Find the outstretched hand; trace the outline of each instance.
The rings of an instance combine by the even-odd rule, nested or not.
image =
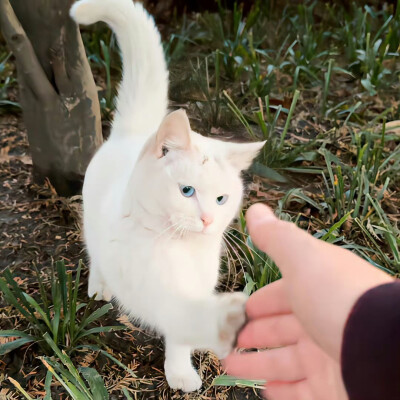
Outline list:
[[[249,321],[238,337],[237,347],[242,348],[269,348],[269,350],[259,352],[237,353],[232,353],[225,361],[227,372],[234,376],[265,380],[267,382],[265,394],[268,399],[277,400],[337,400],[347,399],[346,393],[341,380],[339,363],[325,353],[310,337],[292,311],[286,295],[285,280],[280,280],[257,292],[248,300],[247,311]]]
[[[267,382],[265,393],[270,400],[340,400],[348,398],[342,381],[340,367],[340,355],[343,332],[348,316],[356,300],[367,290],[380,284],[391,282],[391,278],[352,253],[341,248],[316,239],[291,223],[278,220],[269,208],[260,204],[250,207],[246,217],[250,234],[254,243],[273,258],[281,270],[283,278],[279,281],[269,285],[258,291],[250,297],[246,308],[249,321],[238,337],[238,348],[269,349],[257,352],[233,353],[225,359],[224,364],[228,373],[234,376],[253,379],[262,379]]]

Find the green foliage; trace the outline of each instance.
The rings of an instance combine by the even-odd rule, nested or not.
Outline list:
[[[281,276],[276,264],[263,252],[256,248],[246,230],[246,222],[242,211],[239,217],[239,228],[233,228],[229,231],[225,232],[224,239],[228,256],[228,262],[231,260],[239,263],[243,273],[245,282],[244,292],[249,295],[256,290],[280,278]]]
[[[175,62],[181,59],[185,53],[185,51],[187,44],[196,44],[195,40],[199,41],[203,37],[202,32],[198,30],[198,24],[194,21],[189,20],[185,14],[181,23],[180,30],[178,33],[172,33],[168,38],[163,44],[165,56],[168,66],[171,62]]]
[[[100,107],[103,119],[110,121],[115,107],[115,101],[116,90],[114,81],[118,82],[121,74],[121,61],[118,52],[118,48],[115,36],[110,29],[101,23],[99,23],[82,32],[82,36],[86,49],[87,54],[93,70],[104,74],[105,81],[104,90],[99,91],[99,97]],[[116,81],[112,80],[112,75],[117,76]],[[94,77],[97,77],[96,72]]]
[[[332,219],[337,218],[341,218],[351,210],[353,218],[364,217],[369,213],[371,204],[369,198],[373,197],[379,204],[383,198],[384,194],[388,187],[391,179],[396,177],[400,171],[400,149],[399,145],[391,154],[385,154],[385,142],[393,138],[387,138],[385,134],[385,124],[383,124],[380,137],[372,132],[372,130],[363,130],[359,132],[353,132],[353,143],[355,146],[356,156],[356,162],[354,166],[346,164],[326,149],[322,150],[323,155],[325,159],[327,174],[323,173],[327,194],[325,198],[327,207]]]
[[[55,378],[68,394],[71,399],[76,400],[109,400],[109,395],[107,389],[101,376],[94,368],[84,367],[76,368],[71,359],[65,352],[60,350],[47,332],[44,335],[44,339],[48,345],[53,351],[56,357],[39,357],[48,371],[46,378],[45,385],[46,396],[44,400],[51,400],[51,386],[52,378]],[[24,390],[18,382],[10,378],[11,383],[29,400],[33,400],[31,396]]]
[[[297,36],[294,42],[289,46],[288,53],[288,62],[294,70],[293,86],[297,89],[299,80],[302,76],[307,81],[314,84],[319,83],[319,78],[317,75],[319,71],[326,63],[330,55],[329,49],[320,50],[322,42],[327,39],[328,33],[317,28],[314,19],[314,9],[317,3],[315,0],[313,3],[298,4],[297,9],[297,13],[293,16],[289,18],[295,32],[297,31]]]
[[[10,60],[12,53],[0,53],[0,112],[4,112],[9,111],[18,110],[21,108],[19,103],[8,100],[8,90],[16,84],[16,80],[14,76],[14,72]]]
[[[220,80],[220,60],[221,58],[218,50],[209,57],[204,58],[204,62],[202,63],[198,60],[197,65],[192,65],[193,72],[191,81],[201,94],[201,98],[196,101],[196,107],[203,116],[203,122],[207,124],[207,129],[208,129],[219,124],[221,113],[221,103]],[[210,69],[210,64],[213,64],[214,68],[214,73]]]
[[[228,386],[249,387],[255,389],[263,389],[265,384],[265,381],[261,380],[251,380],[241,379],[230,376],[224,375],[222,375],[215,378],[212,383],[213,386]]]
[[[323,156],[325,163],[324,167],[320,169],[324,184],[324,195],[322,201],[318,202],[305,195],[300,189],[292,189],[279,201],[281,213],[290,199],[296,198],[314,208],[322,217],[328,213],[331,226],[325,223],[325,227],[315,233],[316,237],[331,243],[336,243],[354,251],[374,265],[389,273],[398,272],[400,268],[399,259],[400,232],[396,224],[387,217],[383,207],[384,200],[387,195],[392,181],[398,178],[400,171],[400,144],[389,153],[386,144],[398,140],[395,136],[386,134],[384,123],[379,134],[374,133],[373,129],[367,127],[363,129],[352,130],[352,150],[354,154],[354,161],[345,162],[323,146],[318,152]],[[368,249],[356,244],[354,240],[359,240],[360,234],[369,245]],[[345,236],[340,233],[345,224],[353,228]]]
[[[57,358],[42,357],[42,361],[48,370],[63,387],[71,398],[74,400],[79,400],[110,399],[102,378],[96,370],[92,368],[84,367],[76,368],[71,359],[65,352],[60,350],[51,338],[47,332],[44,337],[47,343],[53,350]]]
[[[281,168],[286,167],[292,164],[296,161],[301,161],[304,157],[308,158],[312,155],[307,151],[315,146],[315,141],[302,145],[298,144],[294,146],[285,141],[291,122],[296,105],[301,93],[296,89],[289,110],[285,109],[280,105],[277,107],[270,107],[269,96],[265,96],[265,108],[261,101],[259,103],[259,110],[250,117],[246,117],[226,91],[224,92],[228,106],[233,113],[245,128],[250,137],[254,140],[265,140],[266,142],[259,158],[261,163],[256,162],[253,168],[256,168],[257,174],[270,178],[279,182],[286,182],[286,178],[270,168]],[[286,121],[283,129],[280,135],[277,135],[277,123],[282,113],[287,113]],[[252,122],[257,124],[257,130],[252,127]],[[270,111],[275,109],[275,113]]]
[[[10,270],[6,269],[0,279],[0,289],[7,303],[13,306],[19,313],[21,318],[27,323],[26,331],[10,330],[0,330],[0,337],[15,337],[19,339],[0,345],[0,354],[3,355],[30,342],[36,342],[45,354],[52,355],[54,350],[44,338],[44,334],[51,338],[55,345],[70,353],[75,350],[80,343],[96,340],[95,336],[101,333],[124,329],[124,326],[93,326],[112,308],[112,304],[107,304],[98,309],[94,309],[95,300],[91,298],[88,304],[78,302],[78,294],[82,264],[80,262],[73,280],[72,271],[67,271],[63,260],[55,263],[57,274],[52,273],[50,285],[46,285],[43,281],[39,271],[37,270],[37,280],[39,287],[40,298],[35,298],[20,289],[14,280]]]
[[[337,32],[340,47],[344,47],[349,70],[356,76],[360,78],[361,84],[370,95],[375,95],[379,87],[385,88],[395,78],[399,71],[387,68],[384,64],[385,60],[393,60],[399,57],[398,47],[399,45],[399,36],[398,29],[400,25],[399,15],[389,14],[383,10],[379,12],[376,11],[369,6],[362,7],[352,3],[352,13],[344,15],[342,27]]]
[[[260,10],[257,5],[253,7],[248,16],[244,19],[242,6],[235,3],[232,13],[228,18],[226,11],[221,6],[219,14],[212,15],[208,14],[205,15],[205,26],[209,26],[212,31],[213,40],[217,39],[216,43],[219,44],[218,49],[220,51],[222,62],[221,62],[224,72],[228,79],[234,81],[241,78],[242,73],[246,70],[247,66],[251,63],[253,55],[251,51],[252,45],[252,38],[251,29],[258,18]]]

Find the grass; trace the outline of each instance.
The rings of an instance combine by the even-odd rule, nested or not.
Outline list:
[[[87,400],[101,398],[100,393],[107,393],[101,378],[97,371],[92,368],[84,368],[76,369],[69,355],[83,348],[101,352],[135,376],[132,371],[102,349],[103,345],[98,335],[127,328],[123,325],[113,326],[106,326],[98,325],[101,320],[108,312],[112,308],[112,304],[106,304],[99,308],[95,308],[93,298],[87,303],[79,303],[78,296],[82,263],[79,264],[74,278],[71,271],[67,271],[63,260],[55,263],[56,274],[52,274],[49,285],[44,283],[40,273],[35,267],[40,296],[35,298],[21,290],[8,269],[4,271],[3,276],[0,280],[0,288],[5,300],[19,312],[19,317],[26,326],[26,330],[0,330],[0,338],[7,338],[11,340],[0,344],[0,355],[5,355],[19,348],[33,343],[39,346],[42,354],[41,360],[48,370],[47,379],[46,399],[51,399],[50,387],[52,375],[56,378],[74,400]],[[31,398],[20,386],[15,380],[9,379],[27,399]],[[88,389],[79,374],[84,376],[89,385]]]
[[[78,345],[86,342],[101,333],[124,329],[124,325],[114,326],[93,326],[113,307],[109,303],[99,308],[94,309],[94,299],[90,299],[89,303],[78,303],[78,294],[82,264],[79,264],[74,279],[71,271],[66,270],[64,262],[60,261],[55,264],[56,273],[51,276],[50,285],[44,285],[40,272],[36,269],[40,296],[36,298],[21,290],[8,269],[4,271],[3,276],[0,280],[0,289],[7,303],[13,306],[20,313],[20,318],[26,321],[27,327],[25,331],[11,330],[0,330],[0,337],[15,337],[20,338],[0,345],[0,354],[3,355],[24,345],[33,342],[37,344],[46,355],[53,355],[53,349],[45,338],[46,334],[54,344],[68,353],[75,351]]]
[[[121,66],[118,52],[119,52],[115,36],[103,23],[98,23],[89,29],[85,30],[82,34],[88,56],[92,69],[97,76],[102,78],[99,92],[99,98],[102,120],[111,121],[115,106],[114,98],[116,94],[115,85],[115,81],[112,80],[112,76],[119,80],[121,73]]]
[[[18,102],[9,100],[9,92],[12,87],[16,85],[16,80],[14,74],[14,69],[12,64],[10,61],[12,54],[13,53],[3,52],[0,49],[0,113],[18,110],[21,108]]]
[[[218,13],[188,14],[180,18],[175,16],[172,23],[163,30],[165,54],[171,71],[171,97],[178,106],[187,108],[198,130],[205,135],[220,133],[226,138],[268,141],[245,180],[249,183],[243,210],[258,200],[273,206],[280,218],[292,221],[320,239],[349,249],[390,274],[400,276],[400,237],[399,226],[400,204],[400,123],[392,122],[400,120],[400,0],[395,13],[393,6],[360,5],[355,2],[344,7],[334,2],[303,1],[299,4],[286,3],[272,7],[270,2],[255,1],[247,11],[238,3],[229,11],[220,1]],[[110,353],[99,347],[99,335],[116,327],[85,324],[93,313],[99,317],[108,311],[109,305],[94,310],[91,304],[80,303],[74,310],[74,299],[79,298],[79,272],[74,276],[57,263],[58,277],[51,278],[53,290],[41,290],[40,298],[33,299],[18,289],[10,272],[6,272],[0,282],[6,302],[15,306],[26,330],[9,332],[16,340],[0,344],[0,351],[10,354],[34,343],[40,347],[44,369],[42,385],[64,387],[72,398],[108,398],[111,392],[105,374],[91,366],[75,366],[77,354],[94,351],[110,358]],[[273,261],[255,247],[247,233],[243,211],[237,221],[225,235],[226,255],[223,260],[223,287],[245,291],[249,294],[281,277]],[[83,40],[100,89],[99,94],[103,118],[111,121],[114,111],[113,102],[121,68],[114,37],[103,24],[83,31]],[[263,383],[219,376],[197,397],[214,399],[224,387],[247,387],[254,390]],[[16,83],[11,57],[5,50],[0,57],[0,106]],[[121,398],[130,398],[134,385],[130,383],[112,393]],[[122,370],[133,378],[131,371],[114,356],[120,374]],[[204,357],[202,367],[216,363]],[[179,394],[166,392],[165,397],[182,398]],[[161,371],[158,379],[164,379]]]
[[[51,387],[53,378],[57,381],[72,400],[108,400],[110,397],[107,388],[103,379],[96,369],[88,367],[82,367],[76,368],[70,357],[63,351],[59,349],[48,333],[45,333],[43,337],[46,342],[54,352],[55,357],[40,357],[43,364],[47,369],[46,379],[44,384],[45,392],[45,400],[52,400]],[[18,382],[11,378],[8,378],[11,382],[24,396],[28,400],[34,400],[21,386]],[[128,369],[134,377],[136,377],[132,371]],[[127,392],[125,388],[122,393]]]

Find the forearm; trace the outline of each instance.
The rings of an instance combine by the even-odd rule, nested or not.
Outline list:
[[[400,399],[400,281],[378,286],[368,291],[360,297],[351,311],[344,330],[341,358],[343,380],[349,395],[350,400],[396,400]]]

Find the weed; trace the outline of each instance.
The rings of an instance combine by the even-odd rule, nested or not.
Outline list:
[[[326,149],[322,150],[323,155],[325,159],[327,172],[327,177],[323,173],[327,195],[325,198],[326,204],[332,220],[342,217],[351,210],[353,218],[361,217],[365,217],[370,210],[370,195],[379,202],[382,200],[390,182],[391,177],[396,176],[399,172],[399,162],[400,150],[399,146],[391,155],[384,155],[384,148],[386,139],[385,134],[385,124],[383,124],[380,138],[369,130],[357,132],[353,132],[353,142],[356,147],[356,162],[355,166],[350,166],[343,163],[339,159]],[[388,165],[391,160],[396,160],[389,168]]]
[[[244,279],[245,283],[244,292],[249,295],[256,290],[280,278],[281,276],[276,264],[263,252],[256,248],[247,232],[244,212],[240,212],[238,228],[233,228],[225,233],[224,239],[226,246],[228,257],[238,262],[244,275]]]
[[[259,111],[255,112],[252,118],[245,116],[225,90],[224,94],[229,108],[245,128],[250,137],[254,140],[259,140],[260,136],[266,142],[260,156],[260,163],[256,162],[254,166],[258,174],[281,182],[286,182],[285,178],[273,169],[287,167],[291,165],[296,161],[300,161],[309,150],[315,146],[315,140],[306,144],[294,146],[285,141],[297,102],[301,93],[296,90],[293,97],[289,110],[285,109],[280,105],[277,107],[271,107],[269,100],[269,96],[265,96],[265,105],[259,100]],[[276,135],[277,125],[281,113],[287,113],[285,125],[280,135]],[[251,126],[256,123],[256,129]],[[275,113],[270,111],[275,108]],[[307,157],[311,156],[308,153]]]
[[[344,23],[341,30],[339,30],[339,40],[346,43],[345,48],[347,62],[349,63],[348,68],[354,75],[360,77],[363,88],[372,96],[376,94],[379,86],[385,88],[389,77],[395,78],[399,71],[391,70],[385,66],[385,60],[399,58],[398,47],[398,42],[395,46],[393,39],[398,36],[397,29],[399,25],[399,16],[382,12],[375,12],[370,6],[360,7],[353,3],[352,7],[354,11],[349,15],[345,16]],[[377,27],[376,33],[373,35],[373,29]],[[389,78],[389,82],[394,80]]]
[[[187,19],[186,15],[184,14],[179,33],[172,33],[168,38],[163,44],[165,57],[168,65],[181,59],[185,52],[185,48],[187,44],[195,45],[197,40],[201,40],[201,35],[196,35],[198,25],[195,21],[191,21]]]
[[[55,263],[57,274],[52,273],[50,287],[45,286],[38,270],[36,270],[39,287],[40,298],[35,299],[27,293],[22,291],[13,278],[9,269],[5,270],[0,281],[0,288],[6,301],[20,313],[20,317],[28,323],[26,331],[10,330],[0,330],[0,337],[15,337],[19,339],[0,344],[0,354],[3,355],[28,343],[37,343],[45,354],[52,355],[53,351],[48,341],[43,338],[45,334],[49,336],[56,346],[60,347],[68,353],[75,351],[78,345],[92,340],[96,340],[95,335],[101,333],[124,329],[124,326],[94,326],[112,307],[111,303],[104,305],[100,308],[94,310],[94,299],[90,300],[88,304],[78,302],[78,293],[82,263],[79,263],[74,280],[71,271],[67,271],[63,260]]]
[[[71,359],[66,352],[60,349],[52,339],[47,331],[42,337],[53,351],[56,357],[39,357],[44,365],[47,369],[47,373],[44,387],[46,394],[44,400],[51,400],[51,385],[53,376],[73,400],[92,400],[97,399],[105,400],[109,399],[109,394],[103,379],[96,369],[88,367],[82,367],[76,368]],[[27,400],[33,400],[29,394],[22,388],[20,384],[13,379],[9,378],[12,384],[24,395]],[[134,377],[136,377],[132,370],[124,366],[125,369]],[[102,352],[115,361],[117,361],[106,352]],[[123,364],[118,362],[119,366]]]
[[[110,121],[112,118],[113,111],[115,110],[115,104],[114,100],[116,92],[111,76],[116,74],[118,78],[121,74],[121,64],[118,52],[118,48],[115,36],[104,24],[97,24],[89,31],[83,31],[83,38],[88,56],[93,68],[104,72],[105,76],[105,87],[103,91],[99,91],[99,99],[101,112],[103,119]]]
[[[192,65],[193,72],[192,81],[202,95],[202,99],[197,99],[195,105],[201,113],[203,117],[203,121],[208,123],[207,124],[208,131],[210,128],[219,124],[220,113],[221,109],[220,74],[220,61],[221,57],[219,51],[217,51],[209,57],[205,58],[203,63],[200,63],[199,58],[197,61],[197,65]],[[210,61],[214,67],[214,73],[212,74],[210,67]]]
[[[9,89],[15,85],[16,81],[10,60],[12,53],[0,53],[0,108],[1,112],[12,111],[16,109],[18,110],[22,107],[17,102],[8,100],[8,95]]]

